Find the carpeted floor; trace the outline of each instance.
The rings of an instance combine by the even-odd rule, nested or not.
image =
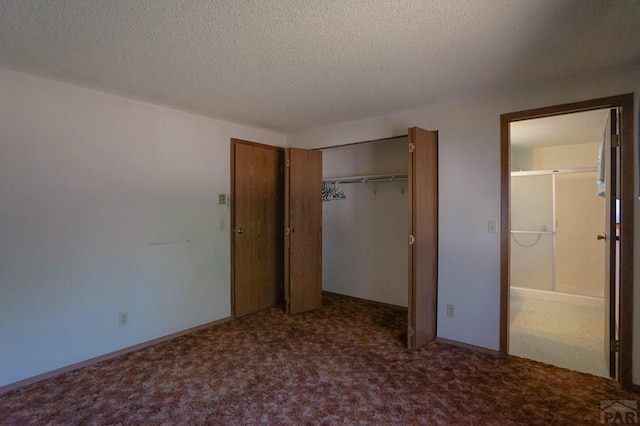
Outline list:
[[[490,424],[501,425],[600,424],[600,400],[638,400],[640,395],[623,390],[613,381],[513,357],[506,360],[448,345],[434,343],[416,352],[405,349],[406,312],[327,294],[323,309],[310,313],[289,316],[274,308],[152,347],[25,387],[0,396],[0,424],[122,424],[126,425],[181,424],[398,424]]]

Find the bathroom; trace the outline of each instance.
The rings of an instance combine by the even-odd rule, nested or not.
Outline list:
[[[607,205],[602,175],[604,162],[601,149],[607,144],[609,131],[609,110],[605,109],[522,121],[511,124],[510,257],[510,309],[509,354],[609,378],[608,344],[610,323],[607,280],[608,270],[606,245],[603,239],[607,216]]]

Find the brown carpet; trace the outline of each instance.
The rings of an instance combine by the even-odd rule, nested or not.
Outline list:
[[[600,424],[600,400],[638,400],[640,395],[622,389],[613,381],[517,358],[502,359],[452,346],[434,343],[414,353],[405,348],[406,312],[399,310],[326,294],[323,309],[315,312],[290,316],[274,308],[218,326],[31,385],[0,396],[0,424],[112,424],[135,425],[158,424],[399,424],[476,424],[515,425]]]

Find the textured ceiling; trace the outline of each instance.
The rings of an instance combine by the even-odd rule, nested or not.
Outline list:
[[[511,123],[510,136],[512,145],[532,148],[589,143],[597,143],[601,141],[605,124],[609,113],[609,108],[592,111],[568,114],[521,121]]]
[[[338,122],[385,114],[424,105],[458,99],[476,92],[585,73],[640,62],[640,0],[368,0],[364,1],[320,0],[0,0],[0,66],[219,118],[289,132]]]

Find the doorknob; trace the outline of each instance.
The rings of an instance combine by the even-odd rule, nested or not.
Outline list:
[[[234,231],[239,234],[243,234],[244,233],[244,229],[242,228],[238,228]]]
[[[606,240],[606,236],[601,234],[599,234],[598,236],[597,234],[597,239],[600,240]]]

